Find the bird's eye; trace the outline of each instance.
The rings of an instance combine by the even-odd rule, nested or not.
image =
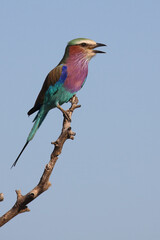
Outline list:
[[[85,43],[81,43],[81,46],[85,47],[87,44]]]

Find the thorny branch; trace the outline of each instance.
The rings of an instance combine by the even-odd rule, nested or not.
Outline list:
[[[51,144],[54,144],[54,149],[51,155],[49,163],[46,165],[43,173],[37,186],[35,187],[29,192],[25,195],[22,195],[20,190],[16,190],[17,198],[17,200],[13,207],[1,217],[0,218],[0,227],[2,226],[13,218],[17,215],[24,212],[30,211],[30,210],[27,205],[28,204],[36,198],[42,193],[46,191],[52,185],[49,181],[49,179],[59,155],[60,155],[63,147],[63,145],[67,139],[74,139],[75,134],[71,129],[70,124],[71,126],[71,118],[72,114],[75,109],[80,107],[80,105],[78,105],[78,98],[75,96],[73,96],[70,101],[71,102],[71,106],[68,110],[64,112],[64,117],[61,134],[60,135],[58,139],[54,142]],[[1,195],[3,199],[3,194],[1,194]]]

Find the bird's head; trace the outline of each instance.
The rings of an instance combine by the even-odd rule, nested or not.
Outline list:
[[[97,43],[94,41],[90,39],[84,38],[76,38],[78,39],[74,39],[69,42],[66,48],[65,55],[66,57],[66,55],[70,57],[78,56],[84,56],[82,57],[89,61],[90,59],[98,53],[105,53],[104,51],[96,50],[94,49],[98,47],[106,46],[106,45],[101,43]]]

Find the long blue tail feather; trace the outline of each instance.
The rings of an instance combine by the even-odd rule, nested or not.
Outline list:
[[[34,120],[35,122],[28,136],[27,141],[31,141],[33,138],[37,130],[40,126],[45,118],[48,112],[49,111],[45,112],[43,111],[45,110],[40,110],[38,114],[36,116]]]
[[[33,126],[29,134],[26,142],[24,146],[18,156],[15,161],[11,167],[11,168],[16,165],[17,162],[19,158],[28,144],[33,138],[36,132],[42,123],[46,116],[48,112],[49,111],[44,111],[44,109],[40,109],[40,110],[36,116],[34,120],[35,121]]]
[[[17,162],[19,158],[28,144],[30,142],[28,141],[27,140],[24,146],[18,156],[15,161],[11,167],[11,168],[16,165]]]

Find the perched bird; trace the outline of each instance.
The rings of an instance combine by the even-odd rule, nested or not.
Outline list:
[[[34,124],[29,134],[25,144],[23,148],[18,156],[16,160],[13,164],[12,167],[16,165],[17,161],[28,144],[33,138],[37,130],[40,126],[45,118],[47,114],[51,109],[56,107],[62,111],[65,115],[65,111],[61,107],[61,105],[69,101],[76,92],[80,90],[83,86],[86,80],[88,72],[88,64],[91,58],[97,54],[95,53],[106,53],[102,51],[96,50],[94,49],[98,47],[107,46],[101,43],[97,43],[92,40],[84,38],[76,38],[78,39],[71,40],[66,47],[64,55],[62,59],[58,65],[54,69],[50,71],[45,80],[41,90],[37,98],[33,107],[29,110],[28,115],[30,115],[37,111],[38,112],[34,119]]]

